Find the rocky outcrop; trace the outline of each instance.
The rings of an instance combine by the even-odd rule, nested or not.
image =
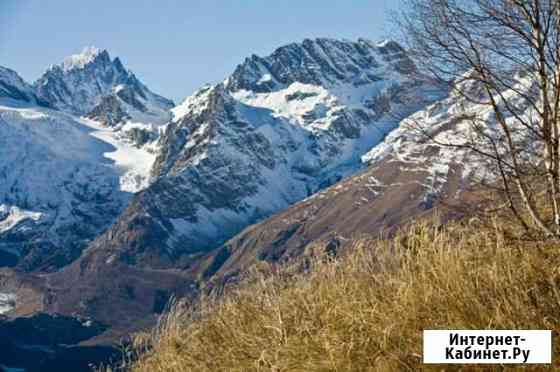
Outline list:
[[[110,127],[114,127],[118,124],[130,119],[130,116],[123,109],[118,98],[114,95],[109,95],[103,97],[101,101],[97,106],[85,116],[90,119],[99,121],[105,125]]]

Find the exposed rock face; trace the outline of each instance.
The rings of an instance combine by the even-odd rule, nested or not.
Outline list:
[[[103,97],[100,103],[91,111],[85,116],[91,119],[100,121],[107,126],[114,127],[118,124],[130,119],[130,117],[123,109],[119,100],[116,95],[109,95]]]
[[[404,75],[411,74],[415,69],[414,65],[401,46],[394,42],[386,42],[376,45],[367,40],[360,39],[356,42],[351,42],[328,39],[321,39],[311,40],[307,39],[302,44],[294,43],[277,49],[272,55],[263,58],[255,55],[249,58],[237,68],[228,82],[228,86],[232,91],[249,90],[258,93],[270,92],[284,88],[295,82],[326,87],[330,87],[343,83],[351,83],[356,86],[372,83],[387,79],[385,67]]]
[[[253,57],[238,67],[232,76],[222,84],[203,88],[173,110],[174,119],[166,128],[158,143],[159,152],[152,170],[153,184],[134,199],[117,224],[95,242],[93,246],[119,252],[123,260],[157,267],[170,265],[184,267],[194,263],[195,259],[234,235],[245,227],[271,215],[362,168],[361,157],[397,125],[400,118],[442,95],[441,91],[416,81],[411,77],[414,67],[402,49],[395,44],[389,42],[378,45],[362,40],[354,43],[319,38],[283,47],[266,58]]]
[[[251,226],[214,251],[202,261],[200,272],[205,281],[228,282],[235,281],[238,275],[260,260],[279,265],[303,256],[325,253],[334,254],[345,249],[354,238],[364,235],[372,237],[389,236],[397,229],[416,219],[433,218],[435,210],[442,224],[449,219],[471,212],[476,204],[483,199],[472,188],[473,177],[484,177],[486,166],[480,157],[468,150],[438,145],[418,130],[420,126],[427,129],[437,142],[445,143],[451,139],[459,144],[465,139],[469,126],[469,115],[458,115],[466,109],[481,110],[475,105],[470,107],[462,98],[453,95],[417,112],[405,120],[378,145],[362,158],[369,165],[364,171],[338,183],[284,210],[261,223]]]
[[[141,83],[131,71],[126,70],[119,58],[112,59],[107,51],[91,47],[86,49],[80,54],[69,57],[62,64],[53,66],[35,83],[37,96],[59,109],[77,115],[87,115],[90,119],[95,119],[112,126],[126,119],[131,119],[144,123],[162,124],[170,119],[169,109],[173,108],[173,102],[150,91],[145,85]]]
[[[476,116],[483,123],[486,139],[499,133],[493,110],[464,98],[464,93],[484,97],[478,85],[463,81],[460,94],[454,92],[408,117],[379,144],[361,158],[369,166],[364,171],[320,192],[258,224],[251,226],[203,259],[199,269],[204,281],[228,282],[236,280],[237,276],[258,261],[281,264],[306,255],[343,250],[357,236],[387,236],[410,221],[436,215],[441,222],[482,209],[485,203],[484,196],[478,192],[476,180],[489,184],[495,181],[496,172],[492,172],[492,162],[465,146],[478,137],[472,125],[472,118]],[[539,145],[537,140],[519,124],[511,123],[516,133],[512,140],[528,152],[527,161],[531,161],[531,155]],[[520,75],[521,86],[530,91],[533,83]],[[530,116],[531,110],[520,104],[524,111],[516,114]],[[512,119],[511,114],[506,116],[506,120]]]

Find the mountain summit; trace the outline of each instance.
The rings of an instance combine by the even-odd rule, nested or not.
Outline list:
[[[89,46],[84,48],[82,52],[79,54],[72,55],[66,58],[62,64],[63,71],[69,71],[73,69],[84,68],[88,64],[95,61],[94,60],[102,54],[104,59],[110,59],[107,51],[98,48],[93,46]]]
[[[112,59],[107,51],[93,47],[87,47],[79,54],[68,57],[60,64],[51,66],[35,84],[37,95],[43,100],[50,103],[53,107],[80,116],[84,115],[102,122],[110,126],[129,120],[147,123],[162,124],[170,119],[169,109],[173,107],[173,102],[152,92],[129,70],[125,69],[119,58]]]

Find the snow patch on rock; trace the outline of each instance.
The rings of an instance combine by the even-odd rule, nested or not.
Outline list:
[[[4,293],[0,292],[0,314],[3,314],[7,313],[15,308],[15,305],[17,297],[15,294],[11,293]]]
[[[150,183],[150,172],[156,156],[153,149],[151,151],[148,146],[138,147],[126,142],[118,136],[123,134],[122,133],[134,128],[146,130],[153,130],[152,126],[148,124],[136,123],[127,123],[118,130],[106,127],[92,120],[85,119],[81,119],[82,123],[92,129],[91,135],[113,146],[113,151],[105,152],[104,156],[114,162],[114,166],[120,171],[120,190],[124,192],[135,193],[145,189]]]
[[[0,233],[10,230],[15,227],[21,222],[29,219],[36,222],[40,220],[44,213],[23,210],[16,206],[8,206],[4,204],[0,204]]]
[[[81,53],[70,56],[66,58],[62,64],[64,71],[69,71],[76,68],[82,68],[96,59],[102,51],[102,50],[93,46],[89,46],[84,48]]]

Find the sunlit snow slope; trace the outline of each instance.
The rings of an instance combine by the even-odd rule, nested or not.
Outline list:
[[[159,128],[172,114],[165,109],[171,107],[171,102],[152,93],[136,79],[132,73],[124,69],[118,59],[111,60],[106,51],[89,49],[80,55],[72,56],[60,65],[52,67],[35,87],[26,83],[14,71],[0,67],[0,266],[17,266],[26,270],[50,270],[64,265],[77,257],[88,243],[107,228],[123,210],[134,193],[148,186],[151,167],[155,159],[154,147]],[[102,119],[112,115],[112,111],[98,110],[88,118],[78,116],[113,95],[126,116],[110,125]]]

